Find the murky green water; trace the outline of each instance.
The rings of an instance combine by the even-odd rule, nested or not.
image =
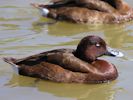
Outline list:
[[[123,23],[125,24],[111,25],[81,25],[71,24],[63,22],[59,22],[53,25],[46,25],[42,26],[38,25],[39,22],[46,21],[52,21],[51,19],[43,18],[40,15],[38,11],[30,6],[29,3],[34,2],[43,2],[47,0],[1,0],[0,3],[0,57],[11,56],[17,57],[19,58],[23,57],[44,51],[57,48],[64,48],[62,47],[71,48],[75,48],[81,38],[87,35],[97,35],[103,37],[111,47],[116,48],[120,50],[125,54],[125,58],[102,57],[113,63],[117,66],[119,73],[119,78],[115,81],[105,84],[92,85],[88,84],[72,84],[56,83],[43,80],[40,80],[33,78],[22,76],[15,74],[10,65],[0,60],[0,96],[1,100],[132,100],[133,96],[133,77],[132,79],[133,73],[133,22]],[[133,6],[132,0],[125,0],[131,5]]]

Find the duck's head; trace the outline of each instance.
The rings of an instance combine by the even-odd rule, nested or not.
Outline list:
[[[75,52],[75,56],[79,58],[88,62],[91,62],[96,60],[97,58],[98,57],[103,55],[107,55],[117,57],[122,57],[123,55],[121,52],[114,50],[108,47],[107,46],[104,40],[98,36],[87,36],[83,38],[78,45],[76,50]]]

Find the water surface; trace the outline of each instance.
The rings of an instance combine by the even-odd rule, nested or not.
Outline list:
[[[32,2],[48,2],[45,0],[1,0],[0,7],[0,56],[1,58],[7,56],[7,57],[11,56],[19,58],[28,56],[40,52],[58,48],[75,48],[81,38],[88,35],[96,35],[100,36],[107,41],[108,45],[121,51],[126,55],[122,58],[104,57],[101,58],[106,59],[116,65],[119,72],[119,76],[118,79],[112,82],[104,84],[97,84],[92,85],[88,84],[76,84],[56,83],[48,81],[18,75],[12,70],[11,66],[4,62],[0,59],[0,97],[3,100],[62,100],[132,100],[133,96],[133,85],[132,87],[133,81],[133,49],[133,22],[128,22],[123,24],[107,25],[80,25],[63,22],[59,22],[53,25],[41,25],[37,23],[43,22],[52,21],[51,19],[44,18],[40,16],[39,11],[29,5]],[[125,0],[132,6],[133,6],[133,2],[130,0]]]

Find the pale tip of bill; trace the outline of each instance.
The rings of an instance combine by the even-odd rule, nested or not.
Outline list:
[[[112,54],[113,54],[117,57],[123,57],[125,55],[121,52],[117,51],[113,51]]]
[[[123,53],[117,50],[112,49],[112,48],[109,47],[107,48],[109,53],[110,53],[110,55],[117,57],[123,57],[125,55]]]

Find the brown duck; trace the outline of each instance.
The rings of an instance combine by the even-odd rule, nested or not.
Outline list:
[[[40,4],[32,3],[32,6],[39,8],[43,16],[51,18],[58,20],[63,20],[75,23],[121,23],[127,21],[129,21],[133,19],[133,10],[128,4],[121,0],[51,0],[52,4]]]
[[[13,66],[18,69],[20,75],[30,76],[31,77],[35,77],[43,79],[49,80],[57,82],[65,82],[72,83],[70,82],[83,83],[101,83],[110,81],[114,80],[118,77],[118,73],[116,67],[112,64],[109,62],[105,60],[98,59],[98,57],[103,55],[116,56],[120,57],[124,55],[122,53],[108,48],[104,40],[97,36],[87,36],[83,38],[78,45],[76,50],[72,49],[58,49],[50,51],[45,52],[28,57],[20,59],[10,58],[3,58],[4,60],[5,61]]]

